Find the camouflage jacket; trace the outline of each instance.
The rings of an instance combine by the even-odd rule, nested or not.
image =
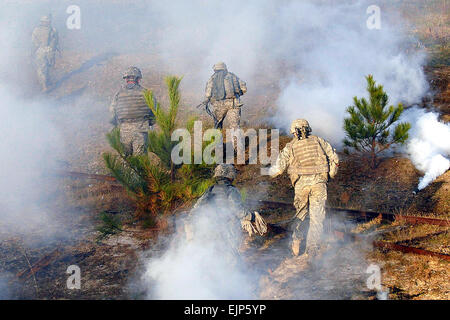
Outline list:
[[[48,26],[40,25],[33,30],[32,37],[32,41],[35,52],[39,48],[49,47],[54,51],[58,50],[59,40],[58,33],[54,27]]]
[[[286,145],[279,155],[275,164],[270,170],[270,176],[275,177],[287,170],[292,184],[293,186],[298,182],[308,185],[324,182],[325,184],[328,180],[328,175],[333,179],[337,171],[337,167],[339,162],[339,158],[334,148],[326,141],[319,137],[311,136],[307,139],[315,139],[326,157],[326,161],[329,167],[324,170],[320,170],[315,173],[308,174],[302,173],[301,167],[299,167],[299,162],[296,158],[296,152],[294,145],[299,139],[295,138]],[[314,152],[309,155],[312,159],[316,156]]]

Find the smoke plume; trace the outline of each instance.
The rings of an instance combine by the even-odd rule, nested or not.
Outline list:
[[[295,64],[299,71],[289,79],[283,79],[285,89],[281,93],[278,100],[280,114],[273,119],[275,124],[287,128],[293,118],[307,118],[315,133],[323,136],[336,145],[340,145],[344,136],[342,125],[347,106],[351,105],[353,96],[367,96],[365,76],[372,73],[377,82],[383,85],[390,98],[390,103],[395,104],[401,102],[408,104],[419,101],[428,88],[421,68],[424,61],[424,55],[418,52],[406,54],[406,37],[401,28],[389,22],[387,12],[381,10],[381,29],[367,29],[365,11],[369,3],[364,1],[350,2],[345,1],[334,6],[325,6],[315,5],[310,2],[292,3],[286,11],[287,16],[282,16],[280,20],[291,33],[297,35],[296,42],[293,37],[290,53],[295,52]]]
[[[419,190],[423,189],[438,177],[449,169],[450,165],[450,125],[442,122],[438,120],[439,114],[432,112],[428,112],[422,109],[414,108],[406,111],[405,118],[413,124],[409,140],[407,146],[407,151],[410,155],[411,159],[416,167],[425,174],[420,180],[418,187]]]
[[[148,297],[155,299],[250,299],[255,297],[252,293],[257,280],[256,275],[252,275],[251,270],[247,269],[237,253],[238,248],[242,239],[242,233],[239,222],[233,215],[236,214],[223,205],[201,207],[190,214],[188,222],[189,230],[187,234],[182,226],[171,239],[167,249],[158,257],[151,258],[146,265],[146,272],[143,279],[148,285],[149,290]],[[185,222],[179,221],[183,226]]]

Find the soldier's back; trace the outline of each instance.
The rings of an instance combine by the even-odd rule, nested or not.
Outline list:
[[[32,37],[33,43],[36,48],[48,46],[49,42],[50,32],[50,27],[48,26],[38,26],[33,30]]]
[[[57,43],[57,33],[56,29],[55,29],[50,26],[45,26],[41,25],[36,27],[35,27],[32,34],[32,38],[33,44],[35,47],[35,49],[42,47],[46,47],[49,46],[53,48],[51,49],[56,49]]]
[[[147,105],[143,94],[146,89],[139,85],[137,85],[132,88],[123,87],[117,92],[116,97],[116,113],[119,120],[128,119],[132,120],[133,119],[149,119],[152,115],[151,111]]]

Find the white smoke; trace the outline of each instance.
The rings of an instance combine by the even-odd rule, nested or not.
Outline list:
[[[2,153],[0,160],[0,194],[1,216],[0,225],[19,226],[23,229],[29,231],[33,228],[43,228],[49,225],[49,210],[46,202],[53,195],[49,193],[53,190],[48,183],[46,178],[51,170],[57,167],[56,159],[63,145],[60,135],[48,118],[49,109],[41,102],[26,101],[6,91],[5,87],[0,87],[0,94],[2,98],[0,102],[0,149]]]
[[[150,290],[148,297],[154,299],[248,299],[255,298],[252,292],[255,283],[256,275],[252,275],[251,271],[247,270],[236,252],[242,239],[242,233],[239,223],[234,222],[233,212],[226,208],[207,206],[191,212],[189,224],[193,235],[188,239],[183,227],[173,236],[167,249],[160,257],[155,257],[149,260],[146,266],[146,272],[143,279],[147,283]]]
[[[365,10],[374,3],[367,1],[333,1],[332,5],[324,1],[264,1],[241,1],[213,2],[193,1],[187,2],[153,3],[148,11],[157,16],[158,26],[162,36],[154,44],[155,48],[167,62],[167,67],[175,72],[187,73],[186,80],[193,90],[202,91],[205,79],[210,75],[212,64],[223,59],[228,65],[229,69],[248,82],[249,93],[258,89],[253,86],[261,83],[261,77],[280,83],[281,91],[277,99],[276,114],[268,114],[269,121],[278,127],[288,129],[293,118],[305,118],[309,120],[316,134],[321,135],[335,144],[340,145],[344,136],[342,125],[346,108],[351,104],[354,96],[367,96],[365,76],[372,73],[376,81],[384,86],[393,105],[399,102],[411,104],[419,101],[428,88],[422,68],[426,55],[422,52],[406,52],[411,40],[406,34],[402,18],[386,10],[381,10],[381,29],[368,30],[366,22],[369,17]],[[276,75],[269,72],[282,62],[286,68]],[[247,102],[243,110],[260,107]],[[191,65],[197,65],[195,74],[188,70]]]
[[[439,114],[432,112],[428,112],[422,109],[414,108],[406,111],[404,118],[412,124],[410,136],[407,146],[407,150],[413,163],[418,169],[424,173],[424,176],[420,179],[418,187],[419,190],[423,189],[438,177],[449,169],[450,165],[450,125],[442,122],[438,120]]]
[[[287,129],[293,118],[307,118],[315,133],[323,136],[335,144],[341,145],[344,134],[342,127],[346,109],[351,104],[354,96],[367,96],[365,76],[372,73],[377,83],[382,84],[390,97],[390,103],[404,102],[408,104],[419,101],[428,88],[422,69],[425,56],[421,53],[405,55],[405,36],[400,27],[389,24],[386,11],[381,11],[382,22],[380,30],[369,30],[365,22],[367,18],[365,11],[369,3],[364,1],[350,3],[344,2],[332,7],[315,5],[310,2],[294,3],[289,6],[289,13],[302,23],[295,23],[285,17],[280,17],[284,24],[291,24],[292,33],[298,35],[296,42],[296,64],[299,71],[288,80],[278,99],[280,113],[273,121],[278,125]]]
[[[23,36],[32,37],[25,32],[26,29],[20,21],[13,19],[14,15],[8,15],[8,5],[0,15],[0,41],[2,48],[0,55],[0,154],[0,226],[8,231],[27,232],[38,229],[41,234],[50,235],[49,226],[54,222],[52,209],[48,206],[49,199],[55,196],[57,188],[53,182],[49,182],[48,174],[57,167],[57,160],[63,151],[63,140],[58,130],[51,120],[56,106],[41,96],[36,96],[29,86],[26,75],[35,73],[27,68],[33,65],[25,59],[31,57],[24,52],[28,46],[23,43]]]

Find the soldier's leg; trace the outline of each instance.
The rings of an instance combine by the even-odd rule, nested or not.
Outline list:
[[[226,99],[224,108],[227,110],[226,114],[226,118],[227,124],[226,129],[235,129],[235,135],[233,139],[233,148],[235,153],[238,149],[242,151],[243,155],[245,152],[245,142],[244,137],[241,131],[236,129],[240,129],[241,108],[235,106],[234,99]]]
[[[144,149],[144,139],[143,132],[135,132],[133,135],[132,144],[132,148],[134,156],[135,155],[139,154],[143,154],[145,150]]]
[[[310,186],[304,186],[299,183],[296,183],[295,188],[294,206],[296,209],[296,215],[295,224],[293,229],[291,249],[294,256],[297,256],[299,253],[301,244],[305,237],[304,221],[308,213],[308,204],[310,191]]]
[[[235,129],[240,128],[241,110],[241,108],[239,107],[230,107],[227,112],[226,116],[228,123],[228,127],[231,128]]]
[[[223,122],[228,110],[227,110],[225,101],[214,101],[212,102],[211,103],[211,111],[213,115],[213,119],[215,123],[215,128],[222,129],[223,125]]]
[[[133,154],[142,154],[146,152],[147,150],[147,145],[148,131],[150,130],[150,126],[148,125],[148,121],[143,121],[134,124],[134,131],[132,144],[133,148]]]
[[[125,148],[125,152],[128,156],[129,155],[133,154],[133,127],[130,123],[126,122],[119,124],[120,132],[120,137],[122,144],[124,144]]]
[[[317,254],[319,250],[321,244],[321,240],[323,232],[323,225],[326,213],[325,209],[325,205],[327,198],[327,188],[326,183],[319,183],[312,186],[311,189],[311,193],[309,199],[309,204],[310,224],[308,233],[307,238],[306,247],[306,251],[308,254],[313,256]]]
[[[40,57],[39,56],[36,60],[36,68],[38,80],[40,84],[43,91],[49,90],[48,89],[49,80],[48,82],[49,73],[49,69],[47,63],[47,62],[44,58]]]

